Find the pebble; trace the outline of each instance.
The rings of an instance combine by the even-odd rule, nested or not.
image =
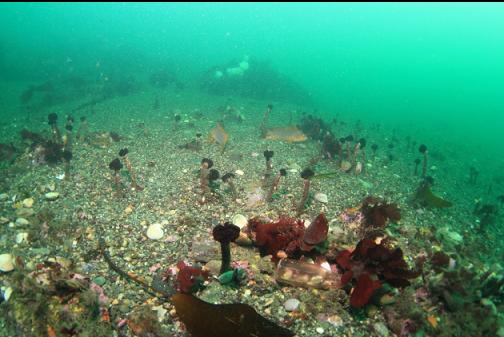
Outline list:
[[[11,287],[2,287],[3,296],[5,301],[8,301],[12,294],[13,290]]]
[[[129,205],[125,208],[124,213],[127,215],[131,214],[133,211],[134,210],[132,205]]]
[[[159,322],[161,322],[163,321],[165,317],[167,312],[169,312],[161,305],[157,306],[153,306],[152,309],[152,310],[157,312],[157,317]]]
[[[0,201],[5,201],[9,198],[8,194],[4,193],[3,193],[1,194],[0,195]]]
[[[29,225],[29,221],[26,219],[21,217],[16,219],[15,224],[18,226],[24,226]]]
[[[235,214],[232,219],[232,223],[242,229],[247,226],[248,222],[247,218],[244,215],[240,214]]]
[[[100,286],[102,286],[106,283],[106,279],[104,277],[100,276],[96,277],[93,280],[94,283]]]
[[[34,210],[30,208],[18,208],[15,213],[17,217],[22,217],[26,218],[31,216],[35,214]]]
[[[44,195],[44,196],[46,200],[51,201],[57,200],[59,197],[59,193],[57,192],[49,192]]]
[[[384,294],[380,299],[380,304],[383,305],[388,305],[392,304],[396,302],[396,300],[394,296],[390,294]]]
[[[328,198],[326,194],[322,193],[316,193],[314,197],[315,199],[316,200],[322,203],[326,203],[328,202]]]
[[[378,322],[374,324],[373,323],[373,328],[376,333],[381,337],[388,337],[389,335],[389,331],[387,327],[384,323]]]
[[[1,225],[5,224],[9,222],[9,219],[4,217],[0,217],[0,225]]]
[[[244,175],[244,171],[243,171],[239,169],[238,168],[235,172],[235,174],[239,176],[243,176]]]
[[[4,272],[8,272],[13,270],[14,268],[14,258],[12,254],[6,253],[0,255],[0,271]]]
[[[290,298],[292,299],[288,299],[284,304],[284,307],[287,312],[288,310],[288,312],[297,310],[300,304],[300,302],[298,299]]]
[[[161,224],[157,223],[154,223],[148,227],[147,232],[146,234],[149,239],[153,240],[157,240],[161,239],[164,235],[164,232],[162,228],[161,229]]]
[[[32,198],[27,198],[22,201],[23,206],[27,208],[31,208],[32,207],[34,203],[34,199]]]
[[[317,327],[316,330],[317,333],[322,334],[324,333],[324,329],[321,327]]]

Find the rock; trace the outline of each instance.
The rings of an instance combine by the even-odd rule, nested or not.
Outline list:
[[[125,214],[128,215],[132,213],[134,209],[132,205],[131,204],[127,206],[124,211]]]
[[[59,197],[60,196],[58,192],[49,192],[44,195],[44,196],[46,200],[51,201],[57,200]]]
[[[253,241],[250,239],[248,235],[241,231],[239,236],[235,241],[235,243],[240,246],[251,246],[253,245]]]
[[[1,194],[0,195],[0,201],[5,201],[9,198],[8,194],[4,193],[3,193]]]
[[[221,262],[220,260],[211,260],[205,264],[205,268],[209,270],[212,275],[216,275],[217,276],[220,274]]]
[[[179,236],[177,235],[168,235],[166,239],[165,238],[165,242],[170,243],[171,243],[175,242],[179,240]]]
[[[29,208],[20,208],[15,211],[16,216],[26,218],[34,215],[35,213],[33,209]]]
[[[235,214],[232,219],[232,223],[242,229],[247,226],[248,222],[247,218],[244,215],[240,214]]]
[[[244,171],[243,171],[239,169],[238,168],[235,172],[235,174],[239,176],[243,176],[244,175]]]
[[[159,322],[161,322],[163,321],[165,317],[167,312],[169,312],[161,305],[157,306],[153,306],[152,309],[152,310],[157,312],[157,317]]]
[[[389,305],[395,303],[396,301],[395,297],[391,294],[384,294],[380,299],[380,304],[383,305]]]
[[[205,238],[197,237],[192,243],[192,247],[191,252],[192,258],[197,262],[203,262],[205,263],[212,260],[221,258],[220,244],[214,240],[209,238]]]
[[[318,201],[319,202],[324,203],[324,204],[328,202],[328,198],[326,194],[322,193],[316,193],[314,197],[314,199]]]
[[[38,248],[33,248],[31,249],[34,254],[41,255],[48,255],[50,253],[50,249],[46,247],[40,247]]]
[[[27,208],[31,208],[32,207],[34,203],[34,199],[32,198],[27,198],[22,201],[23,206]]]
[[[94,283],[100,286],[102,286],[106,283],[106,279],[104,277],[100,276],[96,277],[93,280]]]
[[[367,190],[373,188],[373,184],[364,180],[359,178],[360,179],[358,179],[364,189],[365,188]]]
[[[63,267],[67,269],[69,269],[72,265],[72,261],[66,258],[58,256],[54,257],[52,257],[47,259],[47,261],[55,263],[57,263]]]
[[[316,330],[317,333],[322,334],[324,333],[324,329],[321,327],[317,327]]]
[[[29,221],[26,219],[21,217],[16,219],[15,224],[18,226],[25,226],[29,225]]]
[[[12,254],[6,253],[0,255],[0,271],[4,272],[8,272],[13,270],[15,268],[14,261],[14,257]]]
[[[442,241],[449,244],[456,245],[461,244],[463,241],[463,236],[458,233],[454,231],[447,227],[441,227],[436,233],[436,237]]]
[[[380,322],[378,322],[373,324],[373,328],[377,335],[381,337],[388,337],[389,335],[389,331],[387,327],[384,323]]]
[[[28,242],[28,233],[26,232],[21,232],[16,234],[15,242],[18,244],[20,244],[24,242]]]
[[[3,297],[5,301],[8,301],[12,294],[13,290],[11,287],[2,287]]]
[[[157,240],[161,239],[164,235],[164,232],[162,228],[161,229],[161,224],[157,223],[154,223],[148,227],[147,232],[146,234],[149,239],[153,240]]]
[[[292,299],[288,299],[284,304],[284,306],[285,310],[289,312],[297,310],[300,304],[300,302],[298,299],[290,298]]]
[[[0,225],[3,225],[8,223],[9,221],[9,219],[4,217],[0,217]]]
[[[338,315],[334,314],[329,316],[325,314],[318,314],[317,316],[317,320],[318,320],[321,322],[326,322],[330,324],[335,327],[339,327],[343,326],[344,323],[342,318]]]

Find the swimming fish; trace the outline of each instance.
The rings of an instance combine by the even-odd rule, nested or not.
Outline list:
[[[299,129],[295,126],[287,126],[285,127],[281,127],[271,128],[266,131],[265,139],[270,140],[277,140],[289,142],[301,142],[307,140],[306,135]]]
[[[228,141],[229,136],[228,135],[220,123],[217,123],[216,127],[213,128],[210,132],[209,137],[209,141],[213,143],[214,142],[220,145],[223,152]]]

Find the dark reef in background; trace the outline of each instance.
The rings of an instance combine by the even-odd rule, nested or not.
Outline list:
[[[311,94],[305,89],[290,78],[282,74],[278,71],[268,62],[251,59],[248,63],[249,67],[240,75],[228,75],[226,70],[236,68],[238,62],[232,62],[219,66],[212,67],[203,74],[201,78],[200,88],[204,91],[216,95],[230,95],[263,100],[286,101],[302,104],[312,104],[312,99]],[[222,72],[222,76],[217,76],[218,72]]]

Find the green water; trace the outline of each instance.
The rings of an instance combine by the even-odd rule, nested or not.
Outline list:
[[[338,138],[353,133],[379,145],[378,161],[368,158],[367,176],[344,178],[354,184],[336,188],[332,183],[343,175],[331,160],[318,165],[315,183],[350,195],[331,210],[335,219],[347,208],[356,206],[368,189],[400,203],[407,213],[405,222],[412,227],[417,225],[440,241],[432,245],[457,241],[451,253],[482,267],[502,273],[502,267],[494,268],[493,263],[502,263],[503,251],[502,223],[504,184],[503,130],[504,126],[504,4],[498,3],[362,3],[306,3],[124,4],[1,3],[0,11],[0,145],[13,144],[20,159],[16,164],[30,172],[47,172],[47,181],[61,173],[62,168],[32,169],[23,155],[33,150],[18,137],[22,128],[48,133],[47,113],[59,112],[61,122],[67,113],[88,117],[92,131],[119,130],[132,139],[138,137],[136,126],[143,123],[154,133],[163,130],[153,142],[158,150],[152,158],[144,155],[141,167],[150,171],[150,182],[140,171],[141,183],[151,187],[157,182],[151,176],[172,177],[171,162],[160,165],[168,156],[160,139],[170,143],[172,154],[197,131],[206,135],[221,116],[218,106],[245,107],[243,120],[224,121],[232,139],[225,150],[210,152],[233,168],[260,172],[264,166],[250,159],[272,144],[251,136],[262,119],[263,108],[273,103],[271,119],[275,125],[298,124],[302,117],[311,114],[324,120]],[[409,199],[418,187],[418,176],[412,176],[413,160],[422,158],[417,149],[421,143],[429,147],[429,173],[436,181],[434,192],[453,202],[453,208],[432,211],[410,207]],[[320,152],[317,143],[311,140],[301,145],[272,145],[277,153],[302,166]],[[75,149],[82,159],[99,161],[108,175],[107,165],[117,143],[97,150],[87,144]],[[491,226],[487,232],[476,230],[482,217],[473,211],[476,199],[493,207]],[[201,154],[181,152],[184,174],[197,170]],[[165,127],[180,110],[194,125],[190,128]],[[446,228],[456,222],[452,228],[483,250],[460,247],[459,237]],[[416,253],[423,252],[420,241],[429,239],[415,236],[403,240],[411,243]],[[0,169],[15,165],[8,153],[0,152]],[[274,197],[281,200],[302,184],[293,184]],[[182,178],[168,187],[191,189]],[[12,216],[14,205],[3,206],[1,216]],[[496,303],[496,312],[503,313],[502,291]],[[470,183],[471,166],[478,172],[477,183]],[[9,180],[2,177],[0,186],[10,193]],[[159,197],[145,192],[146,200],[155,204]],[[16,186],[34,183],[17,177]],[[94,191],[89,195],[106,200],[107,196]],[[409,232],[393,228],[394,234],[408,236]],[[242,157],[256,168],[243,167]],[[476,313],[467,319],[475,325]],[[161,87],[157,75],[168,83]],[[126,204],[116,207],[121,215]],[[137,143],[149,147],[148,139]],[[108,186],[102,174],[98,180]],[[209,217],[223,210],[211,210]],[[1,238],[2,247],[11,244]]]
[[[500,153],[500,131],[504,128],[502,84],[504,77],[503,4],[153,4],[149,5],[137,4],[2,4],[0,16],[1,33],[0,40],[0,77],[11,80],[42,78],[49,73],[90,72],[97,76],[96,62],[100,62],[103,69],[112,63],[126,71],[135,73],[169,61],[189,80],[208,67],[244,55],[265,59],[300,83],[312,93],[319,111],[328,117],[336,114],[371,122],[380,121],[391,127],[406,129],[413,133],[426,130],[435,137],[478,146],[495,155]]]

